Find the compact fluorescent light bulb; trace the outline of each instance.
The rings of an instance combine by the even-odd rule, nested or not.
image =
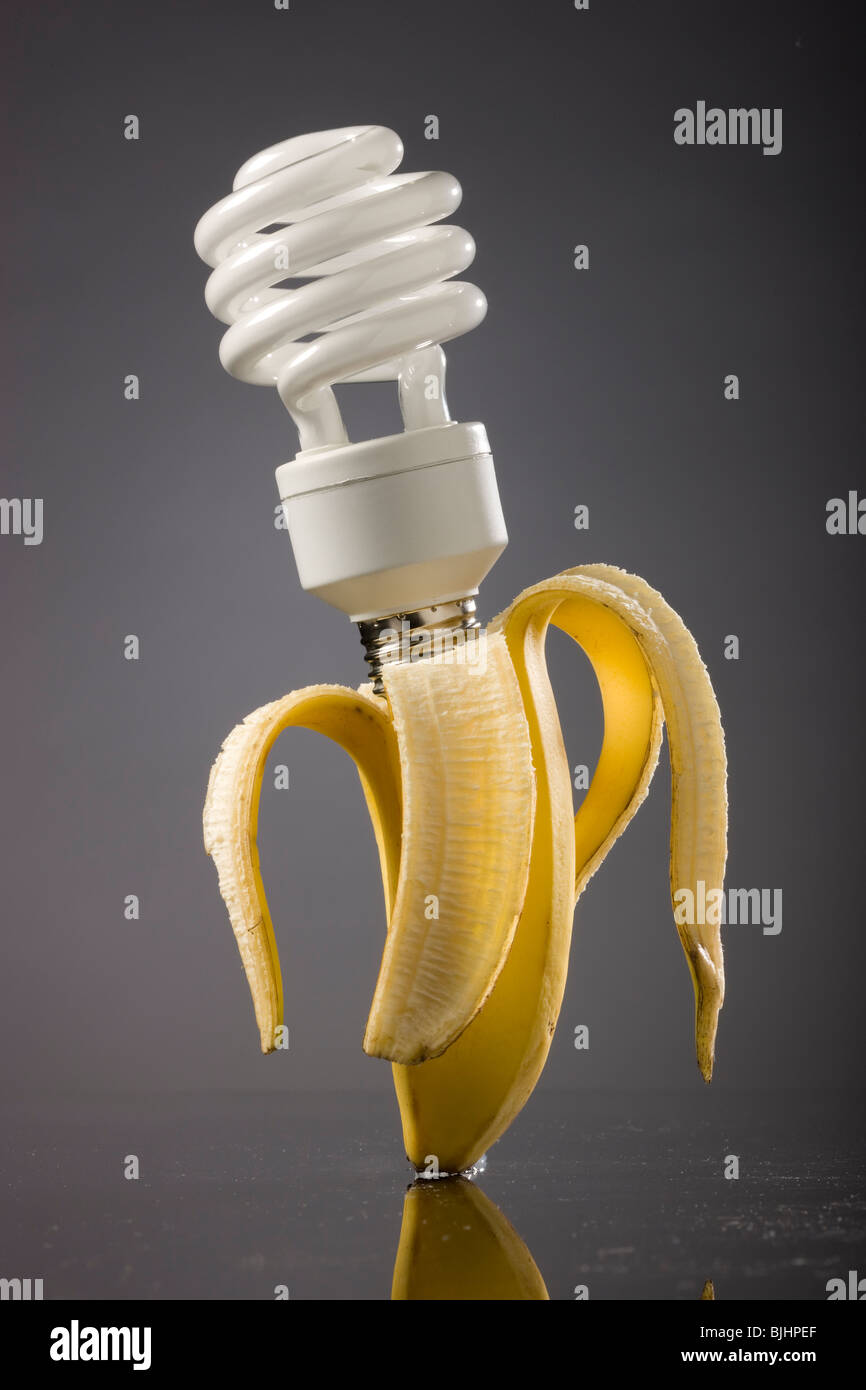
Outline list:
[[[231,374],[247,382],[275,386],[299,430],[301,449],[275,473],[302,586],[359,622],[374,673],[381,633],[393,631],[395,619],[412,630],[476,625],[474,594],[508,541],[484,425],[451,421],[446,403],[444,342],[468,332],[484,318],[487,300],[474,285],[449,279],[472,263],[476,247],[466,231],[440,222],[460,205],[461,186],[447,173],[394,174],[404,150],[395,132],[379,126],[356,126],[290,138],[253,156],[238,170],[231,193],[203,215],[195,231],[195,249],[213,269],[206,286],[206,304],[228,326],[220,346],[220,360]],[[405,431],[400,434],[350,444],[333,390],[334,383],[396,380]]]

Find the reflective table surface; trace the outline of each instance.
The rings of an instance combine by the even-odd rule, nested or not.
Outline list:
[[[402,1298],[699,1299],[708,1280],[717,1299],[827,1299],[827,1281],[866,1268],[863,1102],[832,1094],[715,1092],[711,1089],[685,1093],[539,1092],[489,1156],[485,1171],[473,1179],[415,1183],[402,1151],[395,1101],[385,1094],[230,1093],[19,1099],[4,1104],[2,1276],[43,1279],[44,1299],[379,1299]]]

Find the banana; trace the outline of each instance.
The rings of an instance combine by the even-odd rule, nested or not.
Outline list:
[[[520,683],[532,735],[537,781],[536,827],[526,902],[508,960],[481,1014],[444,1056],[417,1069],[394,1068],[407,1153],[418,1169],[434,1153],[442,1170],[454,1173],[470,1166],[504,1133],[532,1092],[546,1060],[564,993],[573,911],[578,897],[646,796],[659,756],[663,714],[667,717],[672,771],[671,894],[703,875],[706,885],[721,886],[724,871],[726,820],[725,751],[718,710],[707,672],[685,627],[654,590],[613,567],[583,567],[526,589],[489,627],[505,634]],[[572,828],[570,779],[544,659],[544,640],[551,621],[583,647],[593,666],[602,694],[605,729],[600,761]],[[711,1078],[716,1025],[724,988],[719,928],[678,926],[695,987],[697,1057],[704,1079]],[[575,870],[570,870],[569,842],[573,839]]]
[[[575,902],[647,795],[667,722],[672,779],[671,890],[674,907],[681,889],[721,888],[725,866],[727,811],[724,739],[715,695],[694,641],[677,615],[645,582],[611,566],[584,566],[525,589],[489,626],[478,668],[447,652],[383,669],[384,697],[370,688],[308,687],[258,711],[229,735],[211,775],[204,815],[206,849],[213,855],[253,997],[264,1051],[272,1050],[282,1002],[278,960],[254,843],[263,762],[274,739],[288,724],[303,724],[336,739],[356,761],[379,847],[388,923],[383,957],[364,1042],[366,1052],[391,1059],[407,1155],[419,1169],[434,1155],[441,1173],[464,1171],[502,1135],[530,1096],[545,1063],[562,1003]],[[570,774],[543,652],[550,624],[568,633],[589,655],[602,695],[605,729],[599,762],[584,801],[574,817]],[[704,1079],[711,1079],[718,1014],[724,998],[723,958],[718,924],[681,925],[674,915],[694,986],[696,1053]]]
[[[549,1300],[548,1290],[528,1248],[497,1206],[472,1181],[459,1177],[440,1183],[419,1178],[405,1194],[401,1231],[392,1284],[392,1301],[436,1301]]]

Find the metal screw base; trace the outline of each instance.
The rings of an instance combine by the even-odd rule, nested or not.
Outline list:
[[[382,668],[387,665],[434,656],[448,644],[449,636],[459,630],[466,631],[481,628],[474,598],[464,598],[459,600],[363,622],[358,624],[366,661],[369,667],[375,693],[383,694]]]

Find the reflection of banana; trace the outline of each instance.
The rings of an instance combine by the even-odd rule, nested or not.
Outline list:
[[[500,1210],[470,1181],[458,1176],[442,1181],[418,1180],[405,1195],[400,1241],[394,1269],[392,1300],[548,1300],[545,1283],[527,1248]]]
[[[364,1043],[367,1052],[392,1059],[408,1157],[419,1168],[434,1154],[443,1173],[468,1168],[505,1130],[530,1095],[546,1059],[563,995],[575,900],[645,797],[659,754],[663,718],[668,726],[672,779],[671,889],[709,892],[722,886],[726,848],[726,762],[717,702],[694,641],[674,611],[645,582],[612,567],[587,566],[526,589],[490,627],[472,661],[462,648],[383,668],[384,697],[336,686],[308,687],[257,711],[230,734],[212,771],[204,815],[205,844],[215,861],[252,993],[264,1052],[273,1050],[282,1016],[281,976],[254,842],[263,765],[276,736],[291,724],[316,729],[341,743],[357,763],[380,853],[390,927]],[[596,773],[574,821],[570,775],[544,656],[546,630],[552,622],[582,646],[594,666],[604,704],[605,734]],[[695,988],[697,1061],[709,1081],[724,981],[719,926],[697,923],[678,927]]]

